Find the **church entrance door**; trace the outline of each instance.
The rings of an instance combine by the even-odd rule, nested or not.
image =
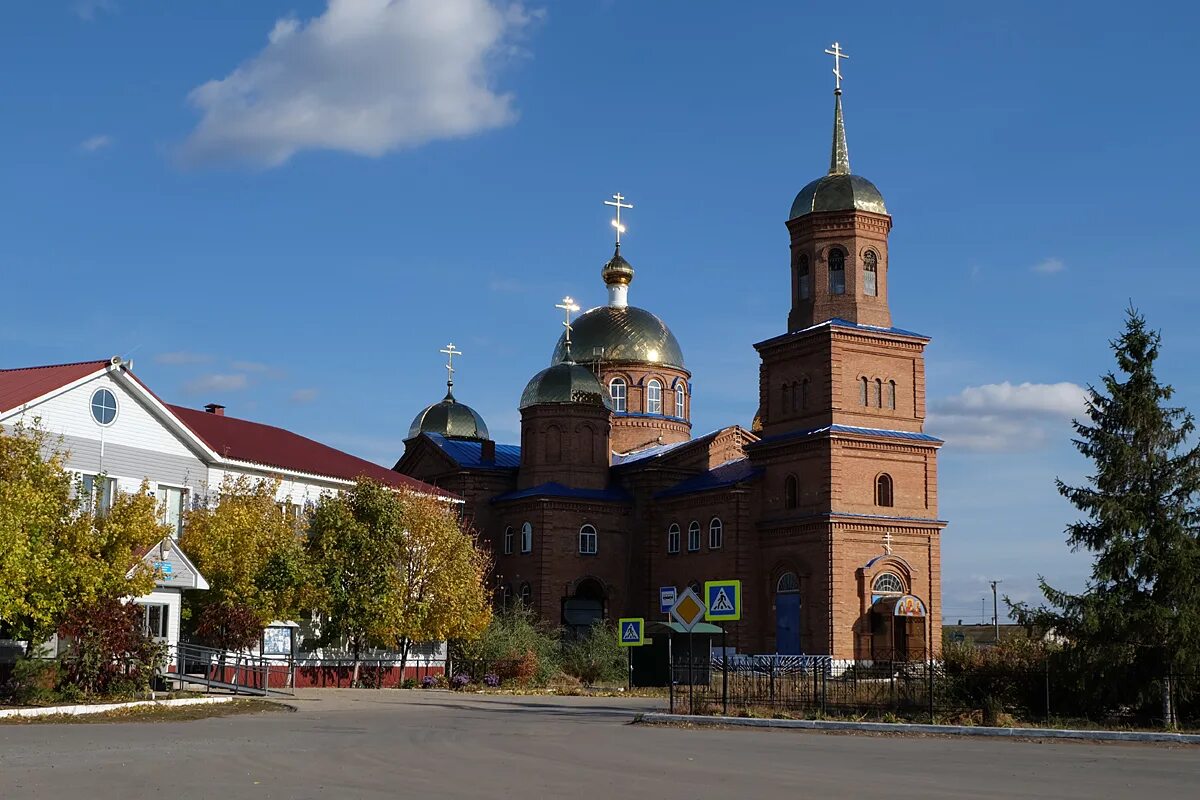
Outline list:
[[[777,584],[775,601],[776,619],[776,653],[786,655],[801,655],[800,632],[800,614],[801,600],[798,577],[790,572],[781,576]]]
[[[595,579],[586,579],[577,586],[574,595],[563,600],[563,623],[573,635],[580,637],[586,634],[595,622],[603,620],[605,615],[605,599],[603,587]]]

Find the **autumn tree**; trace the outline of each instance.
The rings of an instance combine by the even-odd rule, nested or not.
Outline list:
[[[0,620],[10,628],[13,636],[35,645],[51,637],[73,609],[103,601],[141,596],[153,588],[155,576],[140,560],[140,554],[170,532],[159,520],[156,504],[144,483],[138,493],[116,492],[108,509],[102,509],[96,499],[84,497],[82,483],[65,468],[67,455],[42,429],[18,424],[7,432],[0,428]]]
[[[303,542],[302,521],[277,499],[280,480],[226,476],[214,500],[186,512],[181,545],[210,584],[210,589],[189,597],[189,603],[197,610],[196,630],[209,645],[230,651],[253,646],[269,621],[290,619],[306,608],[309,572]]]

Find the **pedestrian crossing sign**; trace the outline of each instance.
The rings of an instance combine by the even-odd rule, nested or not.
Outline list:
[[[619,621],[619,638],[621,647],[628,647],[641,646],[645,643],[644,636],[644,618],[621,618]]]
[[[741,619],[741,589],[740,580],[727,580],[723,581],[707,581],[704,585],[707,610],[704,618],[708,621],[736,621]]]

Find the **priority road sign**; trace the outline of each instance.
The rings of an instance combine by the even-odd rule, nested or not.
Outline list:
[[[660,613],[669,614],[672,606],[675,604],[677,597],[677,591],[675,586],[664,586],[659,588],[660,604]]]
[[[741,619],[741,593],[740,580],[726,580],[722,581],[707,581],[704,586],[707,609],[705,619],[711,621],[736,621]]]
[[[623,647],[630,647],[641,646],[645,643],[644,636],[644,618],[619,618],[619,633],[620,645]]]
[[[691,632],[698,623],[704,618],[706,611],[704,604],[693,590],[689,587],[680,595],[669,613],[687,632]]]

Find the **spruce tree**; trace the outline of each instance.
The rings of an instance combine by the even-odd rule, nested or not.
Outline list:
[[[1101,390],[1090,386],[1086,421],[1074,421],[1076,448],[1095,465],[1084,486],[1071,486],[1057,480],[1059,490],[1085,517],[1065,530],[1073,551],[1083,549],[1095,554],[1090,579],[1084,592],[1073,595],[1040,582],[1047,604],[1035,610],[1017,606],[1017,618],[1044,626],[1065,638],[1072,661],[1111,705],[1147,704],[1161,698],[1164,724],[1174,726],[1174,707],[1169,676],[1200,672],[1200,545],[1197,504],[1200,493],[1200,447],[1188,446],[1195,425],[1192,416],[1183,408],[1169,405],[1174,393],[1171,386],[1160,383],[1155,373],[1161,334],[1148,330],[1144,317],[1131,307],[1123,334],[1112,344],[1118,369],[1103,376]]]

